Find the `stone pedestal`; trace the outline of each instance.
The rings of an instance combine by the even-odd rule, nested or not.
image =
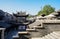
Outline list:
[[[4,32],[5,28],[0,28],[0,39],[4,39]]]

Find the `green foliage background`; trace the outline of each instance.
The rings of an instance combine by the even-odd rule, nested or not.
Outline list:
[[[37,15],[38,16],[42,14],[48,15],[55,11],[55,8],[50,5],[46,5],[42,8],[43,9],[39,11]]]

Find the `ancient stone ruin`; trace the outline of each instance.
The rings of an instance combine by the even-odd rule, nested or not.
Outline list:
[[[31,19],[27,19],[28,15],[28,14],[25,13],[27,12],[19,12],[15,14],[16,13],[10,14],[1,10],[0,11],[0,39],[59,39],[60,37],[59,38],[60,34],[59,35],[60,31],[60,12],[59,11],[51,13],[50,15],[44,16],[46,15],[36,16],[32,19],[30,18]],[[32,22],[32,20],[33,20],[33,21]]]

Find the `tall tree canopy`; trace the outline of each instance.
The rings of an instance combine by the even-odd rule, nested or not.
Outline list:
[[[42,9],[42,10],[39,11],[37,15],[41,15],[42,14],[48,15],[56,10],[55,9],[55,8],[49,5],[45,5]]]

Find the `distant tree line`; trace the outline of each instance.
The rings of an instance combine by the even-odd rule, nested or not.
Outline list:
[[[37,17],[38,16],[42,14],[48,15],[55,11],[55,8],[50,5],[46,5],[37,13]]]

